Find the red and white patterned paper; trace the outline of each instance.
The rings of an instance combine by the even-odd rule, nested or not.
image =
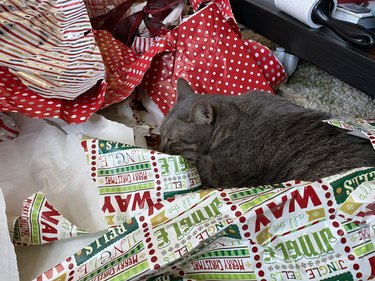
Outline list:
[[[149,43],[150,48],[140,55],[113,38],[111,34],[105,31],[95,31],[95,35],[105,63],[108,83],[108,88],[103,106],[107,106],[127,98],[136,87],[143,82],[147,93],[158,106],[163,113],[167,114],[176,101],[175,84],[179,77],[185,77],[196,91],[200,93],[239,94],[252,90],[261,90],[270,92],[286,79],[284,68],[268,49],[260,44],[252,41],[243,41],[238,33],[238,26],[233,30],[233,20],[228,22],[216,2],[212,2],[202,9],[184,21],[176,28],[168,32],[157,41]]]
[[[100,80],[104,79],[104,68],[100,52],[95,43],[94,37],[91,31],[91,25],[83,1],[76,0],[56,1],[24,1],[8,0],[0,2],[0,66],[5,66],[26,85],[33,91],[44,97],[49,98],[73,99],[86,92]]]
[[[2,112],[20,112],[30,117],[41,118],[58,118],[66,121],[69,123],[80,123],[86,121],[91,115],[93,113],[99,110],[104,100],[104,93],[107,86],[105,82],[100,82],[95,86],[85,93],[73,100],[67,100],[55,98],[45,98],[32,91],[27,87],[5,67],[0,67],[0,108]]]
[[[163,113],[167,114],[176,101],[175,84],[179,77],[185,77],[196,91],[200,93],[237,94],[256,89],[270,92],[286,79],[286,74],[282,66],[268,49],[260,44],[252,41],[243,41],[238,27],[233,19],[228,0],[219,0],[208,3],[206,7],[186,19],[177,27],[170,31],[164,29],[158,38],[148,38],[148,49],[134,51],[115,39],[109,32],[95,29],[93,33],[103,59],[108,87],[103,80],[73,100],[67,100],[59,98],[45,98],[28,87],[6,66],[0,66],[0,112],[20,112],[30,117],[43,118],[59,118],[71,123],[78,123],[86,121],[91,114],[106,106],[123,101],[142,83],[147,93]],[[97,15],[107,12],[111,4],[115,6],[117,2],[109,2],[102,5],[94,0],[86,1],[87,7],[92,8],[88,13]],[[192,3],[198,7],[203,1],[196,0]]]

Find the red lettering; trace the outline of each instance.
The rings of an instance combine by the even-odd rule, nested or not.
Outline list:
[[[148,210],[148,215],[150,215],[154,214],[154,208],[157,208],[155,209],[160,210],[163,206],[164,205],[159,202],[156,203],[156,204],[152,201],[151,196],[149,191],[147,191],[143,193],[142,196],[138,193],[135,194],[133,203],[132,210],[136,210],[138,205],[139,208],[144,208],[144,204],[147,203],[149,209]]]
[[[152,199],[151,200],[151,195],[149,191],[145,192],[141,193],[138,192],[133,194],[129,194],[124,198],[119,195],[116,195],[115,198],[121,212],[126,212],[131,204],[131,210],[132,211],[148,207],[149,216],[154,213],[154,208],[159,210],[164,206],[160,202],[154,203]],[[111,196],[104,196],[104,203],[102,209],[103,212],[114,213],[116,211],[111,201]],[[133,199],[132,204],[131,202],[132,198]]]
[[[367,280],[373,280],[371,279],[375,278],[375,256],[374,256],[370,258],[369,257],[369,261],[371,268],[371,275],[369,279]]]
[[[41,217],[49,222],[50,222],[56,225],[58,224],[58,219],[52,217],[55,216],[60,216],[60,215],[46,200],[45,202],[45,207],[49,209],[49,211],[44,211],[42,212]]]
[[[239,264],[239,269],[241,270],[245,270],[244,264],[242,260],[238,260]]]
[[[295,211],[295,205],[296,201],[301,209],[307,208],[310,199],[314,206],[317,206],[322,204],[317,194],[311,185],[307,185],[309,186],[304,187],[304,193],[302,197],[298,190],[294,190],[291,194],[292,198],[289,201],[289,212],[291,213]],[[272,202],[267,204],[267,206],[270,210],[276,219],[282,217],[285,204],[287,203],[288,199],[285,194],[281,199],[282,201],[278,204]],[[255,232],[259,232],[261,225],[266,226],[271,222],[264,214],[262,207],[255,210],[256,216],[255,228]]]
[[[270,222],[270,220],[264,215],[262,207],[259,208],[255,210],[256,216],[255,228],[255,232],[258,232],[260,229],[262,223],[263,226],[267,226]]]
[[[147,205],[152,205],[154,204],[150,198],[150,193],[151,192],[147,191],[142,194],[142,198],[140,193],[136,193],[134,194],[134,198],[132,208],[132,210],[136,210],[137,208],[137,206],[142,209],[143,209],[146,201],[147,201]],[[151,200],[151,204],[150,203]]]
[[[84,152],[88,152],[87,143],[87,141],[82,141],[81,143],[82,149],[83,147]]]
[[[132,194],[128,194],[124,199],[119,195],[116,195],[115,198],[117,202],[121,212],[126,212],[129,205],[129,204],[131,197]],[[137,192],[136,194],[138,194]],[[134,207],[134,204],[133,205]],[[134,211],[134,208],[133,209]]]
[[[138,255],[133,256],[131,257],[132,263],[133,264],[137,264],[138,262]]]
[[[285,194],[282,198],[282,202],[278,204],[276,204],[273,202],[272,202],[268,204],[267,205],[272,213],[275,217],[276,219],[280,218],[283,214],[284,206],[286,204],[287,200],[287,196]]]
[[[371,216],[375,215],[375,203],[373,203],[369,204],[366,208],[366,212],[362,211],[360,211],[357,215],[357,216],[362,217]]]
[[[295,211],[295,201],[299,205],[301,209],[303,209],[307,207],[310,198],[315,207],[322,204],[317,194],[314,189],[311,185],[309,185],[304,187],[304,191],[303,198],[300,194],[298,190],[291,192],[292,197],[290,201],[289,208],[289,212],[291,213]]]
[[[114,213],[115,211],[115,210],[111,202],[111,196],[105,196],[104,199],[104,203],[102,209],[102,210],[105,214],[106,212],[110,213]]]
[[[41,221],[42,227],[42,232],[44,233],[48,233],[57,234],[57,230],[52,226],[47,223],[48,222]]]
[[[56,237],[50,237],[42,236],[42,240],[46,241],[47,242],[53,242],[58,240],[58,238]]]

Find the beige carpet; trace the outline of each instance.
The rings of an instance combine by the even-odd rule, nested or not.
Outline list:
[[[289,78],[286,84],[280,85],[279,94],[289,99],[293,102],[302,106],[329,113],[334,116],[351,117],[370,119],[375,119],[375,100],[362,92],[345,83],[308,62],[300,60],[297,69]],[[255,40],[268,47],[273,51],[277,45],[263,37],[244,27],[240,26],[244,38]]]

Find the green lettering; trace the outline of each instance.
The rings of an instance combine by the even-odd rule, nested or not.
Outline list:
[[[300,244],[302,249],[303,255],[307,258],[315,258],[320,256],[315,250],[315,249],[312,243],[309,235],[305,235],[303,236],[298,238]]]
[[[195,212],[191,214],[191,216],[195,224],[199,224],[207,220],[207,219],[203,214],[201,210],[199,210],[195,211]],[[207,212],[206,208],[208,209],[206,205],[204,208]]]
[[[168,237],[168,234],[164,228],[161,229],[155,232],[156,236],[157,234],[156,239],[157,241],[161,241],[160,242],[158,245],[158,249],[163,248],[169,245],[170,241]]]
[[[168,176],[170,173],[169,169],[169,165],[166,158],[161,158],[160,160],[159,158],[159,163],[161,163],[161,174],[164,176]]]
[[[209,218],[215,217],[221,215],[221,211],[220,213],[219,209],[223,204],[220,200],[219,198],[215,198],[211,203],[210,206],[214,212],[214,216],[208,215],[211,217]],[[205,209],[207,213],[208,213],[206,209],[206,206]]]
[[[223,228],[224,227],[223,222],[219,222],[221,223],[216,223],[215,226],[217,232],[218,230]]]
[[[188,170],[188,163],[185,158],[181,157],[179,157],[179,163],[181,168],[181,172],[184,173]]]
[[[272,248],[268,247],[267,246],[264,250],[264,262],[268,264],[269,263],[274,263],[276,262],[275,253]]]
[[[277,244],[275,248],[278,251],[282,251],[283,257],[285,262],[289,262],[290,260],[289,254],[288,251],[285,246],[284,243],[280,242],[282,243]]]
[[[330,264],[327,264],[328,270],[329,268],[329,273],[331,273],[337,271],[337,269],[335,265],[334,265],[332,261]]]
[[[325,247],[322,247],[321,250],[322,253],[332,253],[334,252],[332,247],[331,244],[332,243],[336,242],[337,240],[333,235],[330,229],[328,228],[326,228],[319,231],[319,233],[325,245]]]
[[[302,258],[303,255],[302,254],[299,248],[296,240],[290,240],[285,243],[287,248],[289,252],[289,257],[294,261],[296,261]]]
[[[169,157],[169,158],[168,160],[174,164],[175,172],[178,174],[180,172],[179,167],[177,161],[177,157]]]
[[[191,217],[187,217],[180,221],[181,227],[184,227],[183,232],[185,236],[191,229],[193,226],[193,224],[190,218]],[[183,236],[180,231],[178,233],[176,229],[175,228],[178,239],[179,239],[183,238],[180,236]],[[192,216],[194,221],[195,221],[194,216],[196,212],[195,212],[190,216]],[[176,222],[176,226],[178,227],[178,225]],[[187,226],[185,227],[183,226]]]

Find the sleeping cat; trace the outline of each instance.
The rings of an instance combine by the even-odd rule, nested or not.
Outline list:
[[[177,83],[178,101],[161,124],[161,143],[160,150],[165,153],[181,155],[195,163],[200,173],[203,185],[207,187],[228,187],[253,186],[284,182],[293,179],[298,180],[311,181],[351,169],[361,167],[375,166],[375,151],[368,140],[350,135],[345,131],[322,122],[322,120],[329,119],[329,115],[300,107],[278,96],[262,92],[250,92],[241,96],[203,95],[196,94],[185,80],[180,78]]]

